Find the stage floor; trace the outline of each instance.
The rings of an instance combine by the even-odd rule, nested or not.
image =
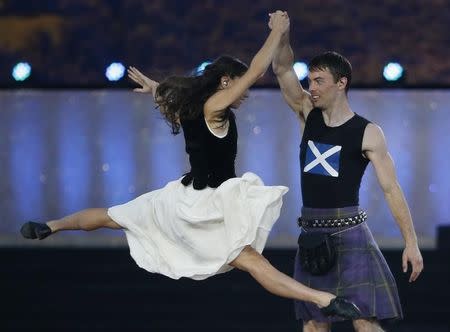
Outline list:
[[[0,314],[0,331],[190,331],[227,332],[231,331],[286,332],[300,331],[295,320],[292,302],[269,294],[244,272],[234,271],[202,281],[184,279],[176,281],[165,277],[150,274],[136,266],[128,253],[128,249],[112,249],[92,248],[79,249],[1,248],[0,253],[2,310]],[[450,272],[447,253],[436,251],[424,251],[425,271],[416,284],[408,284],[406,276],[400,272],[401,251],[384,251],[385,256],[396,277],[405,314],[404,321],[390,327],[387,331],[408,332],[448,332],[450,324],[449,284]],[[267,250],[264,254],[276,267],[286,273],[291,274],[295,251],[291,250]],[[332,331],[352,331],[348,324],[337,324]]]

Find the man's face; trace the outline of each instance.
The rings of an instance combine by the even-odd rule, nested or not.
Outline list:
[[[309,84],[309,89],[314,107],[325,109],[331,106],[335,100],[339,92],[338,83],[336,83],[333,76],[329,70],[325,69],[326,70],[320,70],[309,72],[308,78]]]

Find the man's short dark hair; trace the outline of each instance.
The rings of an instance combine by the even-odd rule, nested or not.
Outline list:
[[[347,77],[347,83],[345,91],[348,92],[352,77],[352,68],[350,62],[343,56],[333,51],[329,51],[314,57],[311,61],[308,66],[309,72],[313,71],[324,70],[328,69],[331,73],[336,82],[343,77]]]

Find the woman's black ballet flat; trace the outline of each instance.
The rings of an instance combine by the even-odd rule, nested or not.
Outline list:
[[[327,316],[339,316],[343,318],[353,320],[361,317],[361,313],[358,307],[353,303],[341,297],[337,297],[332,300],[328,306],[321,309],[322,313]]]
[[[23,237],[27,238],[28,239],[34,239],[39,238],[37,239],[41,240],[47,237],[52,234],[51,230],[46,224],[33,222],[27,222],[22,226],[20,231]]]

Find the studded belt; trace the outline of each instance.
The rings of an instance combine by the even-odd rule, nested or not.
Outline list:
[[[299,227],[320,228],[331,228],[351,226],[357,225],[363,222],[367,219],[367,215],[365,211],[359,211],[356,215],[349,217],[342,218],[324,219],[304,219],[301,217],[299,217],[297,222]]]

